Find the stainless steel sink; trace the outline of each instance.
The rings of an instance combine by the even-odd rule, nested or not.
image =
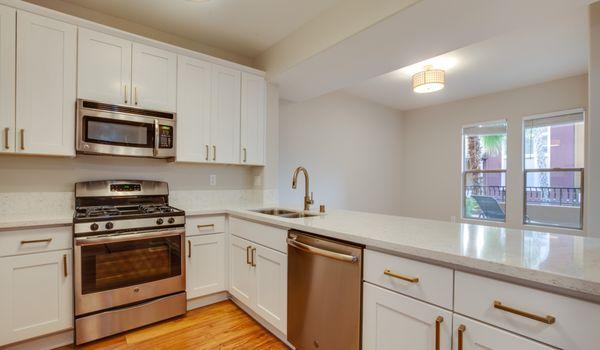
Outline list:
[[[296,218],[311,217],[318,216],[318,214],[307,213],[303,212],[293,211],[284,209],[274,208],[271,208],[267,209],[262,209],[250,210],[252,211],[263,214],[270,215],[287,218]]]

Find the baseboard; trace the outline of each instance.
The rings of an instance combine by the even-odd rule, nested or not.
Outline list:
[[[200,297],[193,299],[187,301],[187,311],[202,307],[223,301],[228,300],[229,298],[229,294],[226,290],[221,292],[219,292],[205,296]]]
[[[0,346],[0,350],[46,350],[55,349],[63,346],[72,344],[74,339],[74,334],[73,330],[68,330],[58,333],[56,333],[22,341],[18,343],[11,344],[4,346]]]
[[[260,324],[285,344],[292,349],[296,349],[293,345],[288,342],[286,335],[276,328],[269,323],[260,316],[233,296],[229,294],[229,299],[237,305],[241,309],[247,314]]]

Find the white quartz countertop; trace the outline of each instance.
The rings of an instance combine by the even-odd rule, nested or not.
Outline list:
[[[533,231],[467,224],[349,211],[333,211],[321,216],[291,219],[261,214],[242,208],[205,208],[193,209],[185,208],[187,216],[225,214],[291,229],[295,229],[360,244],[394,254],[407,255],[469,271],[473,270],[488,274],[519,280],[552,290],[580,295],[600,303],[600,239]],[[8,218],[0,217],[0,231],[18,228],[72,224],[72,211],[56,214],[12,216]]]
[[[600,239],[525,230],[509,229],[479,225],[454,223],[439,221],[348,211],[334,211],[322,216],[288,219],[253,212],[246,210],[228,210],[232,216],[249,219],[357,243],[373,248],[403,255],[408,255],[468,270],[476,270],[487,274],[520,280],[537,286],[575,295],[581,295],[600,302]]]

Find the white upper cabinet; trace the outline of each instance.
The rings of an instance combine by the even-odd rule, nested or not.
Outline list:
[[[183,56],[178,56],[177,103],[177,161],[190,162],[207,162],[212,161],[211,154],[210,128],[211,78],[211,63]]]
[[[16,106],[17,152],[27,154],[56,155],[71,156],[75,155],[74,139],[76,92],[76,46],[77,28],[73,25],[18,10],[17,14],[16,93]]]
[[[0,152],[14,152],[15,148],[14,139],[15,141],[15,52],[16,18],[16,10],[4,6],[0,6],[0,123],[1,133],[0,137],[1,145]]]
[[[113,104],[128,104],[131,100],[131,55],[132,45],[130,41],[86,29],[80,27],[78,41],[78,97]]]
[[[171,52],[140,44],[134,42],[133,46],[132,63],[132,100],[134,105],[140,107],[164,111],[176,111],[176,92],[177,70],[177,55]]]
[[[245,164],[260,165],[265,165],[265,140],[266,118],[266,83],[263,77],[258,76],[246,73],[242,73],[241,80],[241,163]]]
[[[212,160],[219,163],[240,163],[240,96],[241,72],[239,71],[216,65],[213,65],[212,73],[211,122]]]

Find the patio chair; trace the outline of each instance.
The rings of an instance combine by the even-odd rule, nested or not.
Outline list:
[[[472,197],[477,203],[481,211],[480,217],[482,218],[496,220],[505,220],[505,213],[504,211],[495,198],[488,196],[480,196],[474,195],[470,197]]]

